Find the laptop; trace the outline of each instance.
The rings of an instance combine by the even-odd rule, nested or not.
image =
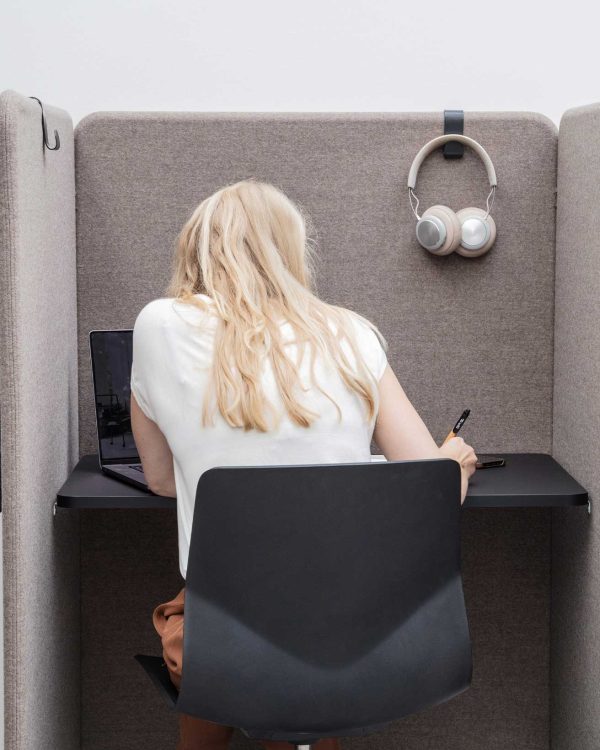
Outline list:
[[[94,330],[89,333],[90,350],[93,381],[99,460],[101,470],[108,475],[129,484],[150,492],[133,437],[130,414],[130,380],[132,364],[133,329],[121,330]]]

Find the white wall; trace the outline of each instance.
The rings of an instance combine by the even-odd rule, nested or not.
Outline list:
[[[600,99],[598,84],[598,4],[581,0],[560,3],[558,11],[552,3],[522,0],[443,2],[439,0],[306,0],[298,4],[279,0],[184,0],[135,2],[131,0],[2,0],[0,7],[0,89],[12,88],[68,109],[75,122],[92,110],[292,111],[417,111],[462,108],[466,110],[531,110],[544,113],[558,123],[564,109]]]

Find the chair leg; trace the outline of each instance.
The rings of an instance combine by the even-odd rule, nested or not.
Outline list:
[[[318,750],[319,746],[316,742],[321,742],[320,740],[310,743],[303,743],[301,744],[292,740],[269,740],[259,739],[262,749],[263,750]],[[339,747],[331,748],[328,747],[324,750],[342,750]],[[242,728],[242,732],[246,733]]]

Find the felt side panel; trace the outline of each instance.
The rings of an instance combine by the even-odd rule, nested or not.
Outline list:
[[[600,443],[600,214],[597,207],[600,197],[600,103],[567,111],[561,120],[559,140],[556,272],[555,358],[553,454],[590,493],[592,512],[590,516],[582,509],[558,509],[553,512],[552,579],[552,744],[553,750],[589,750],[600,747],[600,692],[597,685],[600,668],[600,521],[598,515],[600,492],[600,469],[598,450]]]
[[[41,110],[38,102],[9,90],[0,95],[0,280],[1,352],[0,363],[2,512],[3,520],[5,732],[5,750],[74,750],[80,746],[79,718],[80,702],[79,679],[79,516],[71,512],[52,513],[56,494],[78,456],[75,233],[74,154],[72,124],[68,113],[53,107],[45,107],[52,143],[54,127],[60,132],[61,148],[55,152],[44,151],[42,144]]]
[[[309,213],[320,251],[317,277],[319,294],[329,301],[356,309],[378,324],[389,342],[389,359],[409,397],[439,443],[465,407],[473,409],[462,434],[479,451],[551,451],[552,425],[556,130],[547,119],[531,113],[467,113],[464,133],[481,141],[495,163],[499,186],[493,213],[499,230],[495,248],[479,259],[433,257],[418,245],[405,185],[410,163],[422,144],[442,132],[442,114],[350,113],[314,114],[97,113],[84,119],[76,128],[80,385],[80,439],[82,452],[95,452],[93,402],[87,336],[92,328],[131,327],[143,304],[165,293],[175,236],[197,203],[223,184],[249,176],[274,182]],[[476,659],[473,688],[446,705],[399,723],[382,737],[349,742],[383,748],[503,748],[508,745],[547,750],[549,719],[549,514],[545,511],[474,511],[464,519],[465,584]],[[82,731],[85,750],[118,747],[127,742],[158,750],[176,726],[133,658],[135,651],[160,652],[160,642],[151,622],[151,607],[174,596],[183,584],[176,567],[176,520],[156,512],[87,514],[83,521],[82,571],[83,655]],[[438,202],[452,207],[483,206],[489,189],[484,167],[468,149],[461,161],[446,161],[438,151],[424,164],[417,185],[422,210]],[[119,603],[118,626],[101,618],[111,602]]]

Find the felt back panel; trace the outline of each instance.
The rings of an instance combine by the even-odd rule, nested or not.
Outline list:
[[[4,608],[4,694],[5,749],[29,750],[53,747],[72,750],[80,747],[79,634],[79,514],[53,511],[53,502],[78,455],[74,158],[73,130],[69,115],[60,109],[45,107],[52,144],[54,127],[60,132],[61,146],[57,152],[44,151],[42,144],[41,110],[38,102],[9,90],[0,95],[0,295],[1,341],[0,374]]]
[[[494,248],[480,259],[434,258],[416,243],[414,218],[408,205],[406,179],[413,156],[426,141],[442,133],[442,117],[434,114],[296,114],[98,113],[85,118],[76,128],[80,432],[81,453],[96,451],[87,335],[90,329],[131,327],[143,304],[165,293],[175,235],[200,200],[225,183],[250,176],[275,183],[309,212],[319,247],[318,291],[326,300],[356,309],[379,325],[389,344],[388,357],[409,397],[439,443],[466,406],[473,410],[462,435],[479,451],[551,451],[552,401],[556,132],[549,120],[534,114],[468,113],[464,132],[482,142],[496,165],[499,187],[494,209],[499,234]],[[507,747],[547,748],[549,717],[549,513],[542,511],[486,511],[464,513],[463,540],[465,591],[474,646],[475,666],[473,688],[451,702],[398,723],[383,735],[348,742],[348,746],[412,749],[441,746],[451,749]],[[178,571],[175,511],[96,511],[82,516],[82,747],[96,750],[129,746],[156,750],[174,742],[176,722],[132,657],[137,652],[160,653],[160,642],[151,622],[152,607],[174,596],[183,584]],[[461,161],[446,161],[438,151],[423,165],[417,186],[422,209],[440,202],[455,208],[484,206],[488,188],[484,166],[468,149]]]
[[[551,414],[556,132],[552,123],[537,115],[480,114],[467,117],[466,133],[481,140],[494,160],[500,185],[494,208],[499,235],[493,250],[479,259],[437,258],[421,249],[414,236],[415,222],[408,203],[406,181],[411,160],[423,143],[440,133],[437,115],[373,114],[355,115],[246,115],[101,113],[86,117],[77,127],[77,195],[80,350],[87,351],[86,335],[92,327],[131,326],[142,304],[165,293],[175,235],[198,202],[224,183],[252,175],[275,183],[310,212],[318,239],[321,259],[318,271],[319,293],[329,301],[354,308],[378,324],[389,342],[389,356],[405,389],[435,436],[442,438],[466,404],[472,409],[467,433],[479,450],[532,450],[549,445]],[[449,203],[452,208],[483,206],[489,189],[483,165],[469,149],[461,161],[446,161],[439,150],[423,165],[417,185],[422,209],[435,203]],[[81,357],[80,386],[81,451],[94,450],[94,420],[88,357]]]
[[[562,118],[559,138],[556,267],[555,360],[553,455],[590,491],[592,515],[583,512],[568,513],[566,508],[553,511],[552,604],[552,747],[556,750],[569,750],[574,747],[586,750],[600,747],[600,693],[597,686],[600,669],[600,646],[598,626],[600,615],[600,585],[598,569],[600,558],[600,520],[598,516],[600,493],[600,467],[598,459],[600,440],[600,242],[600,214],[597,207],[600,194],[600,104],[568,110]]]

